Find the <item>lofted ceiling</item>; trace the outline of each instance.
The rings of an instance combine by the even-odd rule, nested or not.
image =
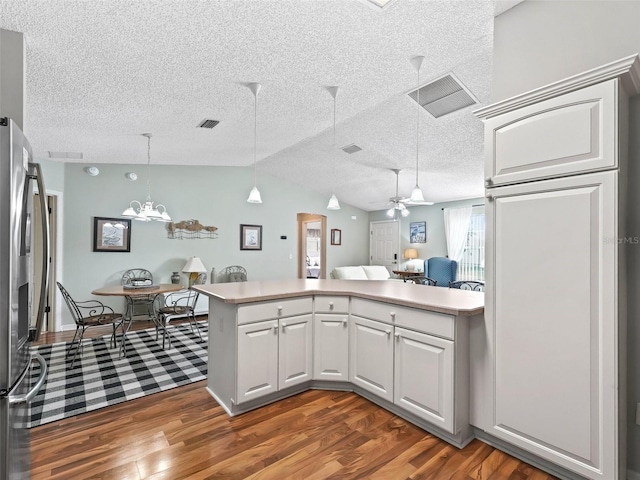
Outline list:
[[[256,81],[263,85],[257,97],[257,163],[259,188],[261,174],[273,175],[328,196],[335,192],[340,201],[369,211],[384,208],[395,193],[395,174],[389,169],[400,169],[400,195],[408,195],[415,183],[417,141],[419,145],[419,182],[428,201],[439,202],[482,196],[483,189],[483,126],[470,112],[490,102],[494,16],[522,1],[466,0],[394,0],[382,10],[366,0],[107,0],[0,0],[0,27],[26,34],[26,108],[24,128],[37,158],[49,158],[49,152],[81,152],[84,158],[63,160],[94,164],[146,164],[146,140],[141,133],[152,132],[152,164],[253,167],[254,97],[245,84]],[[418,106],[406,93],[417,87],[417,75],[409,60],[416,55],[426,56],[420,72],[421,85],[452,71],[480,102],[436,119]],[[333,101],[325,86],[339,85],[336,101],[336,149],[333,140]],[[213,129],[196,128],[204,118],[221,122]],[[363,149],[350,155],[338,148],[352,143]],[[420,114],[420,131],[416,132],[418,110]]]

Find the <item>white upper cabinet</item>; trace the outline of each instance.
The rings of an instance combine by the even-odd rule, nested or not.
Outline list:
[[[486,163],[485,168],[488,187],[613,168],[618,166],[618,143],[616,134],[618,93],[618,79],[612,80],[560,96],[487,120],[485,132]]]

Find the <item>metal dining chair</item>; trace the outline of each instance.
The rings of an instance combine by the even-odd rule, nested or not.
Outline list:
[[[417,276],[412,276],[404,277],[404,282],[407,283],[411,283],[432,286],[437,286],[437,281],[431,278],[419,275],[415,275]]]
[[[150,271],[142,268],[135,268],[124,271],[121,280],[121,286],[141,286],[145,284],[152,285],[153,283],[153,276]],[[150,319],[154,318],[155,313],[153,302],[156,296],[144,295],[131,296],[131,301],[127,303],[127,308],[131,308],[131,312],[126,312],[131,318],[136,315],[136,307],[140,307],[143,308]]]
[[[82,340],[85,332],[88,328],[97,327],[112,326],[112,334],[110,340],[110,348],[114,348],[117,343],[116,332],[118,327],[122,327],[124,319],[123,315],[116,312],[110,307],[97,300],[75,301],[61,283],[57,281],[57,285],[70,311],[76,325],[76,331],[67,351],[66,358],[69,358],[73,350],[73,355],[70,368],[73,368],[74,363],[78,354],[82,349]]]
[[[195,318],[195,307],[199,297],[199,293],[191,289],[187,289],[166,295],[164,298],[164,305],[157,309],[156,336],[156,341],[158,338],[158,332],[162,330],[162,347],[164,350],[166,340],[168,339],[169,348],[171,348],[171,338],[167,331],[167,325],[171,319],[177,316],[187,316],[192,332],[196,331],[201,341],[202,339],[201,333]],[[207,273],[200,273],[192,285],[202,284],[206,283]]]
[[[459,281],[449,282],[449,288],[454,288],[464,290],[476,291],[483,292],[484,290],[484,282],[479,281],[461,280]]]

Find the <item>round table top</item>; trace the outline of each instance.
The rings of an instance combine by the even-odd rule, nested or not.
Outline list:
[[[175,284],[158,284],[150,287],[138,288],[125,288],[120,285],[114,286],[110,286],[99,288],[91,292],[93,295],[112,296],[122,296],[145,295],[149,295],[165,293],[178,291],[184,289],[183,285]]]

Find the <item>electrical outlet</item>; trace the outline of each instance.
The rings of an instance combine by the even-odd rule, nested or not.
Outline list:
[[[640,425],[640,403],[637,403],[636,414],[636,424],[639,425]]]

